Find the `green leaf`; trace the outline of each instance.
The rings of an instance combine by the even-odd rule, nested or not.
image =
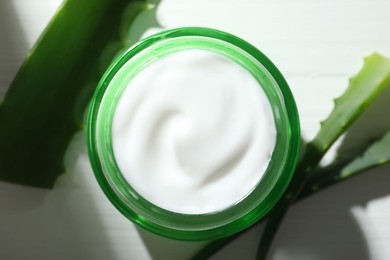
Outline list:
[[[113,58],[128,43],[127,34],[129,27],[137,14],[148,7],[145,1],[127,0],[68,0],[61,7],[21,67],[0,107],[0,180],[26,185],[48,188],[52,187],[57,176],[64,171],[63,158],[67,146],[73,134],[82,127],[83,114],[98,81]]]
[[[357,158],[350,163],[342,170],[340,174],[340,178],[346,178],[368,169],[385,164],[386,163],[390,162],[390,130],[382,139],[376,142],[367,149],[363,155]]]
[[[321,129],[315,138],[312,142],[321,152],[325,153],[328,149],[337,139],[355,120],[362,112],[383,89],[390,84],[390,60],[376,53],[375,53],[365,59],[363,68],[356,76],[350,79],[349,86],[342,96],[334,100],[335,106],[333,110],[327,119],[321,123]]]
[[[390,162],[390,130],[382,138],[382,139],[373,143],[363,151],[359,149],[355,152],[352,152],[346,156],[340,158],[328,165],[315,170],[299,195],[297,201],[305,198],[332,185],[346,180],[369,169],[377,167]]]
[[[300,161],[297,166],[296,171],[286,192],[271,211],[258,248],[256,260],[265,260],[273,239],[289,208],[303,190],[310,177],[313,170],[317,168],[320,161],[330,147],[351,125],[357,118],[390,83],[390,60],[378,54],[375,53],[365,59],[363,68],[355,77],[351,78],[349,86],[342,96],[335,100],[335,106],[331,113],[326,120],[321,123],[321,129],[314,139],[306,145],[304,153]]]

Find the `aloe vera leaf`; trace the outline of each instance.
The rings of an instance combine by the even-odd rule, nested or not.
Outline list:
[[[336,173],[340,173],[341,170],[347,165],[353,161],[356,157],[361,154],[353,153],[353,155],[348,154],[342,157],[337,159],[330,164],[324,167],[321,167],[312,171],[309,178],[300,192],[298,198],[297,196],[296,201],[298,201],[311,195],[329,186],[334,183],[341,181],[339,178],[334,179]]]
[[[374,138],[359,145],[358,145],[353,149],[351,149],[347,152],[343,151],[337,154],[336,158],[328,165],[324,166],[320,166],[315,169],[311,171],[310,176],[301,192],[300,191],[299,197],[306,197],[307,193],[311,193],[320,187],[316,185],[322,182],[326,179],[329,179],[331,173],[340,171],[342,169],[347,165],[360,156],[374,143],[375,139]]]
[[[345,167],[341,172],[339,178],[341,179],[348,178],[361,172],[390,162],[390,130],[382,139],[376,142],[371,146],[367,150],[362,156],[357,158]]]
[[[298,199],[300,199],[309,196],[315,192],[323,189],[336,183],[346,180],[363,172],[369,169],[378,167],[390,163],[390,131],[388,131],[382,138],[374,143],[358,156],[354,156],[352,160],[346,159],[348,163],[342,162],[335,162],[328,166],[322,169],[321,178],[317,178],[312,180],[309,180],[300,194]]]
[[[361,71],[354,77],[350,79],[349,87],[342,96],[334,100],[335,106],[333,110],[327,119],[321,123],[321,129],[312,142],[324,153],[335,141],[351,124],[372,101],[384,88],[390,84],[390,60],[376,53],[375,53],[364,59],[364,65]]]
[[[257,255],[257,260],[264,260],[266,257],[275,235],[283,219],[292,203],[299,195],[310,176],[311,171],[317,167],[321,159],[329,148],[338,138],[341,134],[345,132],[348,128],[369,105],[380,92],[390,84],[390,60],[376,53],[375,53],[365,59],[363,68],[356,76],[350,79],[349,86],[340,98],[335,99],[335,107],[325,121],[321,122],[321,128],[314,140],[308,143],[306,153],[301,157],[302,159],[298,164],[295,174],[287,190],[280,200],[271,211],[263,234],[259,244]]]
[[[46,188],[52,187],[58,175],[64,172],[63,157],[67,146],[74,133],[81,129],[83,114],[97,83],[104,71],[118,51],[127,44],[127,31],[136,15],[147,7],[146,1],[120,0],[68,0],[63,4],[25,60],[10,87],[0,107],[0,180],[31,186]]]

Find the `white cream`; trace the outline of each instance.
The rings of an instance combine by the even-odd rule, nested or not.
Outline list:
[[[250,193],[263,176],[276,142],[276,132],[272,109],[264,92],[255,79],[249,72],[233,61],[219,54],[209,51],[193,49],[174,53],[155,61],[146,67],[131,80],[120,98],[115,111],[112,127],[112,140],[115,159],[123,175],[128,182],[139,194],[152,203],[164,209],[179,213],[192,214],[203,214],[222,210],[238,202]]]

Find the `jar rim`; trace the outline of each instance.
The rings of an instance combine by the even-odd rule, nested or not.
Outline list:
[[[270,209],[275,205],[285,190],[292,176],[297,161],[300,141],[299,117],[293,96],[285,80],[279,71],[267,57],[256,48],[242,39],[228,33],[209,28],[195,27],[185,27],[165,31],[155,34],[141,41],[128,49],[117,57],[107,70],[100,81],[90,104],[87,121],[87,142],[89,158],[98,183],[111,202],[124,216],[145,229],[165,237],[182,240],[208,240],[220,238],[241,231],[254,223],[267,214]],[[275,159],[271,158],[273,168],[265,173],[266,179],[260,181],[253,192],[235,205],[223,211],[197,215],[181,214],[162,209],[145,200],[123,181],[119,168],[115,168],[115,158],[111,150],[105,148],[111,145],[110,119],[117,100],[121,93],[109,87],[115,76],[125,72],[121,68],[141,57],[146,57],[150,59],[157,47],[169,49],[190,46],[198,41],[221,43],[214,48],[222,48],[227,46],[227,51],[234,49],[233,55],[243,56],[242,62],[248,66],[252,66],[258,73],[262,73],[262,80],[268,80],[267,88],[271,96],[275,96],[275,100],[270,99],[270,103],[274,106],[273,111],[279,113],[280,121],[278,138],[277,142],[280,146],[280,156]]]

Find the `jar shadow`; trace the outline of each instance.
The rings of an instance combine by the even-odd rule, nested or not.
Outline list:
[[[111,205],[102,192],[95,179],[88,158],[86,147],[86,135],[83,130],[74,136],[68,148],[64,161],[65,167],[67,171],[57,179],[54,189],[49,192],[42,207],[43,215],[43,224],[46,238],[50,238],[49,245],[51,255],[46,259],[116,259],[112,246],[111,240],[108,238],[111,231],[110,226],[111,222],[105,222],[103,218],[113,210]],[[122,216],[118,213],[119,216],[114,215],[113,220]]]
[[[69,147],[65,160],[65,165],[68,170],[57,181],[53,190],[46,190],[5,183],[0,183],[0,205],[1,209],[0,216],[0,228],[1,232],[0,241],[2,248],[0,255],[0,259],[115,259],[107,233],[110,229],[110,225],[105,225],[101,217],[105,211],[113,211],[112,206],[101,192],[90,168],[85,145],[85,132],[80,132],[73,139]],[[119,212],[116,217],[121,218]],[[24,250],[19,250],[22,245]]]
[[[150,232],[139,227],[136,228],[136,229],[143,242],[147,249],[152,259],[157,260],[185,259],[189,259],[199,250],[209,242],[206,241],[194,242],[173,240],[156,235]]]

